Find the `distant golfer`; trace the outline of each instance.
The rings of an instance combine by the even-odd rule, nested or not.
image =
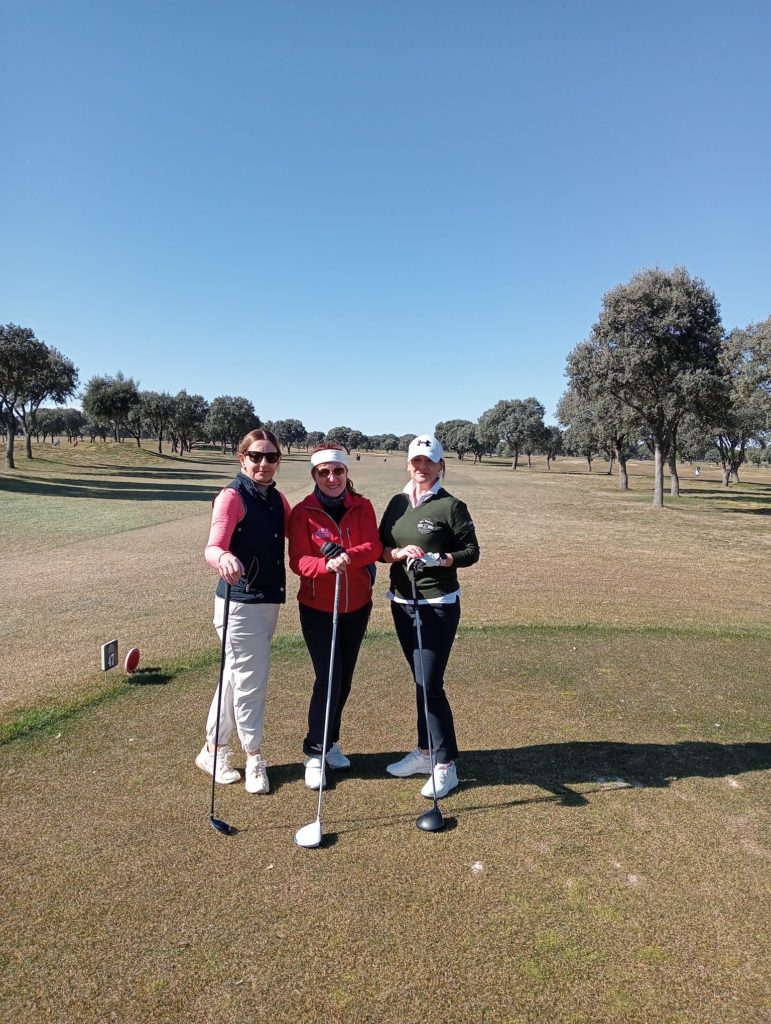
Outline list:
[[[220,575],[215,598],[214,624],[222,642],[226,584],[232,585],[223,679],[222,708],[215,778],[219,783],[236,783],[241,775],[231,765],[230,737],[235,730],[246,755],[245,786],[248,793],[264,794],[270,792],[266,764],[261,749],[272,636],[276,627],[279,609],[286,599],[284,550],[290,510],[286,497],[277,490],[274,480],[282,456],[276,436],[268,430],[256,429],[245,436],[237,449],[241,472],[214,498],[210,532],[205,552],[206,560]],[[206,742],[196,758],[196,764],[211,775],[214,771],[217,695],[215,691],[206,725]]]
[[[308,731],[303,743],[306,786],[316,790],[325,783],[322,758],[327,694],[330,688],[330,662],[333,612],[336,574],[342,574],[337,633],[337,652],[332,673],[328,747],[325,760],[331,769],[346,770],[351,763],[339,747],[342,714],[351,689],[356,662],[371,612],[374,565],[382,551],[374,509],[369,500],[358,494],[348,476],[348,462],[346,452],[337,444],[321,444],[311,452],[311,473],[315,489],[293,508],[290,521],[289,546],[290,568],[301,577],[298,597],[301,628],[313,666],[315,676],[308,714]],[[337,545],[333,553],[321,554],[325,545]]]
[[[410,479],[402,492],[391,499],[380,524],[380,537],[384,546],[383,561],[391,563],[389,598],[397,636],[416,683],[417,747],[386,769],[393,776],[404,777],[416,774],[432,774],[423,698],[416,673],[417,635],[411,583],[406,567],[408,560],[425,558],[425,566],[419,574],[417,586],[428,715],[435,757],[434,781],[437,797],[443,797],[458,785],[455,761],[458,755],[453,716],[444,688],[444,674],[460,619],[460,593],[456,569],[475,564],[479,558],[479,548],[473,523],[465,504],[446,491],[442,485],[445,468],[442,447],[435,437],[425,434],[413,439],[408,448],[408,468]],[[429,799],[434,795],[430,777],[420,792]]]

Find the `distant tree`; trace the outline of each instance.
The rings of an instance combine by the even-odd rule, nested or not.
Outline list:
[[[738,482],[740,468],[745,460],[747,446],[752,442],[763,444],[771,428],[771,317],[761,324],[733,330],[725,341],[720,354],[721,365],[725,374],[726,389],[725,400],[718,415],[713,418],[711,437],[719,452],[724,486],[728,486],[732,479]]]
[[[547,460],[547,470],[550,470],[551,462],[564,453],[563,433],[558,426],[554,425],[545,426],[543,445],[543,452],[546,456]]]
[[[250,431],[260,426],[260,421],[255,412],[252,402],[242,396],[219,396],[213,400],[209,408],[205,425],[207,434],[212,441],[221,445],[224,454],[228,445],[232,454],[235,454],[241,438]]]
[[[35,420],[35,435],[37,442],[42,438],[45,443],[46,437],[50,435],[52,442],[56,436],[64,432],[64,418],[62,409],[41,407],[38,411]]]
[[[95,421],[88,417],[83,417],[80,430],[81,429],[84,434],[89,436],[91,445],[93,444],[97,436],[104,442],[112,434],[112,429],[109,423]],[[68,438],[70,437],[68,432]]]
[[[399,437],[392,433],[388,433],[381,435],[379,448],[387,453],[399,450],[401,443]]]
[[[417,435],[413,433],[399,435],[395,449],[399,451],[407,452],[412,441]],[[387,435],[390,439],[393,435]]]
[[[544,425],[543,418],[546,409],[534,396],[526,399],[501,400],[480,417],[480,427],[484,433],[495,433],[499,441],[504,442],[512,453],[512,469],[516,470],[520,453],[528,449],[535,450],[543,438]]]
[[[128,430],[129,414],[139,407],[140,399],[137,383],[132,378],[128,378],[119,370],[114,376],[95,376],[90,379],[82,396],[83,411],[90,420],[110,423],[115,441],[122,441],[122,434],[134,432]]]
[[[81,410],[71,407],[64,410],[62,414],[63,418],[63,428],[69,443],[82,437],[86,421],[86,418]]]
[[[54,348],[37,339],[31,329],[10,323],[0,326],[0,415],[6,427],[6,468],[15,469],[14,444],[19,423],[23,424],[27,458],[32,458],[31,437],[35,429],[35,416],[43,401],[48,398],[61,403],[73,393],[77,384],[78,372],[73,363]]]
[[[565,393],[558,408],[560,422],[575,429],[563,439],[565,444],[580,448],[583,441],[587,441],[586,428],[591,425],[593,453],[603,452],[609,460],[608,476],[611,472],[614,460],[619,462],[619,489],[629,490],[627,463],[636,453],[636,446],[640,436],[640,426],[636,413],[609,394],[589,399],[571,387]]]
[[[472,447],[476,461],[481,461],[483,457],[493,455],[496,451],[500,442],[497,430],[491,427],[480,418],[475,425],[474,436]]]
[[[473,452],[476,440],[475,431],[475,425],[472,421],[461,419],[438,422],[434,430],[434,435],[440,442],[444,450],[455,452],[459,460],[463,461],[465,455],[469,452]]]
[[[309,448],[315,447],[324,441],[325,434],[321,431],[311,431],[307,433],[306,442],[306,446]]]
[[[694,416],[686,414],[680,422],[678,432],[678,445],[681,458],[690,462],[699,461],[714,461],[708,458],[715,448],[714,436],[711,429]]]
[[[566,428],[563,435],[563,442],[565,449],[569,454],[586,458],[591,473],[593,460],[601,448],[600,432],[592,403],[584,400],[573,391],[568,389],[557,404],[557,418]]]
[[[209,403],[200,395],[189,395],[185,390],[181,390],[174,398],[174,410],[168,425],[168,431],[172,446],[172,452],[178,452],[180,456],[184,456],[185,451],[190,452],[194,443],[206,437],[206,421],[209,410]]]
[[[305,443],[307,436],[307,432],[302,422],[298,419],[284,419],[276,421],[269,427],[278,439],[281,445],[285,448],[287,453],[291,453],[291,449],[292,445],[298,446]]]
[[[572,387],[582,398],[596,399],[609,395],[635,412],[643,429],[651,436],[654,449],[654,508],[663,507],[663,466],[679,423],[687,411],[709,413],[719,399],[722,385],[718,359],[722,332],[718,305],[713,292],[698,278],[691,278],[683,266],[668,272],[656,268],[639,272],[626,284],[617,286],[603,297],[602,309],[589,338],[570,353],[567,371]]]
[[[332,427],[326,434],[325,441],[341,444],[344,448],[347,454],[350,454],[352,447],[351,438],[354,434],[353,428],[345,426]]]
[[[364,447],[366,440],[365,436],[361,431],[353,429],[349,436],[349,444],[351,450],[355,449],[360,450]]]
[[[162,454],[162,444],[164,435],[168,429],[175,412],[176,406],[175,400],[168,392],[140,391],[140,398],[141,420],[158,440],[158,452]]]

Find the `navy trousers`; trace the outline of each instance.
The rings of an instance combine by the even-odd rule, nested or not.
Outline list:
[[[324,723],[328,686],[333,617],[331,613],[311,608],[301,603],[299,609],[301,628],[313,665],[315,676],[308,714],[308,732],[303,743],[303,751],[308,756],[320,756],[323,743]],[[365,634],[372,607],[371,602],[362,608],[338,616],[337,639],[332,678],[332,691],[327,749],[339,739],[342,714],[351,690],[352,680],[360,647]]]
[[[436,763],[447,763],[456,759],[458,755],[453,716],[444,688],[444,674],[460,619],[460,603],[457,599],[453,604],[419,605],[423,654],[423,668],[428,708],[428,719]],[[418,745],[423,749],[428,749],[428,736],[418,664],[418,648],[415,609],[412,604],[402,604],[392,601],[391,609],[398,638],[416,684],[416,698]]]

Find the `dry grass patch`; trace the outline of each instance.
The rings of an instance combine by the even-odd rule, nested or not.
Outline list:
[[[214,579],[201,554],[208,530],[211,497],[232,475],[235,461],[210,450],[179,459],[128,443],[69,446],[38,446],[32,464],[20,457],[17,472],[0,472],[0,519],[5,557],[0,568],[2,592],[30,595],[6,604],[0,631],[0,718],[49,700],[65,701],[92,693],[103,683],[97,670],[99,645],[117,636],[123,651],[139,645],[145,665],[160,666],[209,651],[216,638],[210,624]],[[650,466],[632,465],[632,493],[618,493],[615,480],[597,472],[589,476],[579,460],[560,460],[549,474],[539,460],[515,473],[500,464],[449,461],[447,487],[467,500],[475,519],[483,552],[481,563],[463,574],[465,623],[599,623],[677,625],[698,629],[767,626],[771,599],[767,513],[771,508],[771,488],[766,471],[746,472],[746,482],[723,495],[706,469],[700,481],[686,481],[686,495],[658,514],[650,508]],[[354,481],[380,511],[405,481],[403,457],[366,455],[350,469]],[[289,456],[280,469],[280,485],[293,503],[309,491],[308,457],[302,453]],[[389,629],[386,571],[377,580],[373,627]],[[280,619],[280,633],[298,633],[294,577],[289,579],[289,602]]]
[[[311,672],[303,651],[278,651],[272,678],[266,744],[274,793],[250,798],[240,786],[217,788],[217,812],[241,830],[229,840],[207,828],[208,780],[193,766],[216,668],[179,675],[167,686],[142,686],[56,731],[0,747],[0,770],[8,809],[2,858],[4,909],[0,934],[3,1015],[19,1024],[161,1021],[295,1022],[313,1019],[384,1024],[425,1021],[554,1024],[622,1022],[760,1024],[768,1011],[768,768],[771,763],[766,698],[768,647],[765,639],[733,636],[697,637],[678,631],[542,627],[462,630],[449,677],[462,749],[461,788],[443,803],[451,828],[429,837],[413,823],[428,804],[418,794],[422,779],[391,780],[383,766],[414,742],[412,692],[394,638],[373,636],[365,644],[342,740],[354,763],[324,798],[325,847],[313,852],[293,847],[292,833],[315,816],[315,797],[302,784],[301,749]]]

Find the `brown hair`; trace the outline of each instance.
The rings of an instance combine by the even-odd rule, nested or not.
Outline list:
[[[319,451],[331,450],[340,451],[345,451],[342,445],[335,443],[321,443],[313,447],[310,453],[312,455]],[[353,496],[359,496],[359,492],[357,492],[353,485],[349,475],[347,475],[346,482],[346,490]],[[311,474],[315,482],[317,482],[315,472],[317,467],[311,466]]]
[[[259,440],[267,441],[275,447],[281,458],[281,448],[277,438],[273,432],[262,428],[258,428],[247,433],[240,442],[237,453],[239,455],[243,455],[254,441]]]

